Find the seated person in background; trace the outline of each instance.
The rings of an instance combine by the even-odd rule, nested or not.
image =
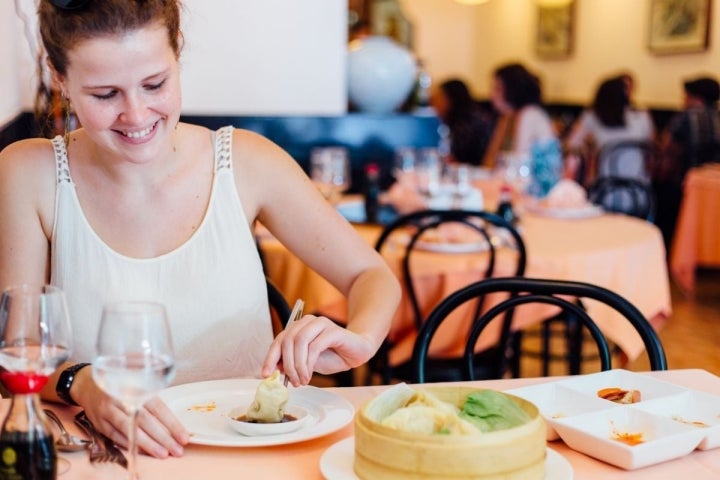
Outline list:
[[[653,184],[657,197],[657,223],[662,231],[668,248],[673,234],[682,196],[682,183],[688,169],[709,162],[720,162],[720,112],[718,112],[718,101],[720,97],[720,86],[714,78],[703,76],[684,82],[684,109],[673,118],[663,132],[660,141],[661,161],[654,173]]]
[[[642,152],[628,152],[622,155],[620,165],[611,166],[606,158],[596,158],[603,149],[619,142],[628,141],[652,141],[654,136],[654,127],[648,111],[631,109],[629,102],[627,80],[623,75],[603,81],[598,88],[591,108],[584,111],[573,126],[565,143],[566,149],[572,151],[581,151],[589,145],[590,151],[583,152],[589,161],[586,183],[591,183],[594,177],[612,175],[649,180]]]
[[[73,331],[72,364],[61,365],[42,393],[44,398],[80,405],[97,428],[121,445],[127,445],[126,416],[122,405],[101,391],[92,378],[95,343],[103,304],[118,301],[152,300],[166,305],[177,359],[176,384],[219,378],[261,377],[282,368],[295,386],[309,383],[313,372],[332,373],[362,365],[376,352],[387,333],[401,294],[398,282],[384,261],[322,197],[296,162],[276,145],[253,132],[229,128],[213,131],[179,121],[181,110],[180,52],[182,44],[179,0],[108,0],[87,2],[69,11],[62,3],[43,0],[38,5],[40,33],[51,72],[64,97],[71,100],[82,128],[67,132],[65,138],[22,140],[0,152],[0,287],[21,283],[52,283],[64,290]],[[292,251],[348,297],[348,321],[346,329],[323,316],[306,315],[273,338],[264,274],[251,229],[258,220]],[[138,448],[156,457],[181,456],[190,435],[167,406],[157,397],[145,403],[139,414]],[[58,382],[62,371],[74,372],[74,381]]]
[[[431,103],[441,121],[448,128],[450,148],[448,159],[450,163],[460,163],[474,165],[481,165],[488,143],[491,130],[491,123],[472,97],[465,83],[458,79],[451,79],[440,84],[438,88],[434,90],[431,99]]]
[[[514,63],[499,67],[494,73],[491,97],[493,106],[501,116],[497,122],[488,148],[485,156],[484,165],[495,166],[497,155],[502,152],[525,153],[530,153],[534,144],[551,141],[557,139],[551,119],[541,104],[541,87],[539,79],[520,64]]]

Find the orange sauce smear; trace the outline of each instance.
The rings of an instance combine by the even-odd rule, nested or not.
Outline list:
[[[188,408],[189,411],[205,412],[213,412],[216,408],[216,403],[213,401],[206,404],[202,404],[194,405]]]
[[[611,439],[624,443],[630,446],[635,446],[644,443],[643,434],[642,432],[636,433],[619,432],[616,428],[613,422],[611,420],[612,430],[612,435]]]
[[[707,428],[710,426],[700,421],[694,421],[686,420],[681,417],[677,416],[673,416],[672,419],[678,422],[689,425],[701,428]]]

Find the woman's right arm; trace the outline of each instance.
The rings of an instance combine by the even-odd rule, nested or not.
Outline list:
[[[49,279],[50,238],[52,231],[55,191],[55,173],[52,149],[50,143],[46,140],[35,139],[18,142],[7,147],[0,154],[0,235],[0,288],[4,289],[9,285],[21,283],[47,283]]]

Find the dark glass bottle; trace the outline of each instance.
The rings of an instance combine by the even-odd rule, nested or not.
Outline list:
[[[364,193],[366,222],[369,223],[378,223],[379,203],[380,186],[379,183],[379,169],[378,165],[374,163],[370,163],[365,168],[365,184]]]
[[[0,480],[52,480],[56,479],[57,461],[57,456],[52,436],[48,427],[40,406],[38,393],[21,394],[15,393],[12,397],[12,401],[9,412],[2,426],[0,433]]]
[[[517,222],[517,218],[512,205],[512,190],[509,185],[505,184],[501,188],[499,196],[498,204],[496,213],[504,219],[508,223],[514,226]]]

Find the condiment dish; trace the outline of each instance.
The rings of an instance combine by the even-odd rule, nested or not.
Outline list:
[[[303,427],[312,417],[305,408],[295,405],[288,405],[285,409],[285,418],[282,422],[274,423],[261,423],[244,420],[248,406],[242,406],[233,408],[227,415],[228,425],[240,434],[247,436],[263,436],[284,434],[296,431]]]

